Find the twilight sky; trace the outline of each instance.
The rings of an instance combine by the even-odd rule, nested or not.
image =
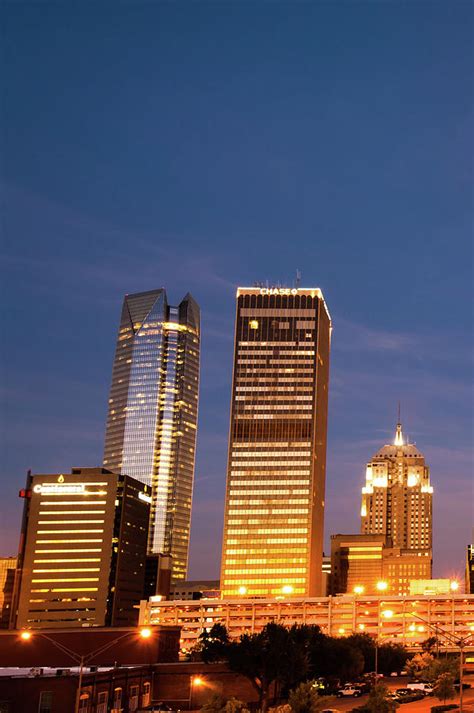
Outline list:
[[[394,433],[398,399],[405,431],[427,457],[434,487],[434,575],[461,574],[473,522],[473,265],[472,242],[473,196],[473,5],[467,0],[393,2],[117,2],[76,3],[64,2],[2,3],[1,144],[3,338],[2,357],[0,555],[16,553],[21,511],[18,495],[27,471],[52,472],[101,463],[107,398],[122,294],[164,286],[175,305],[189,289],[202,307],[202,373],[190,576],[218,577],[226,468],[235,288],[261,279],[291,284],[299,267],[303,286],[321,286],[333,319],[325,541],[334,532],[358,532],[360,500],[366,462]]]

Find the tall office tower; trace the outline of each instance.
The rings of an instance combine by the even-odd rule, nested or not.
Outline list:
[[[366,484],[362,489],[361,534],[384,534],[391,538],[394,548],[399,548],[405,552],[415,550],[429,554],[429,575],[422,578],[431,578],[432,522],[432,499],[433,489],[430,483],[429,468],[426,464],[425,459],[416,445],[404,442],[401,423],[398,423],[394,443],[381,448],[367,465],[366,472]]]
[[[200,337],[200,309],[189,293],[177,307],[169,306],[164,288],[126,296],[123,303],[111,384],[104,457],[104,466],[116,472],[127,474],[150,486],[152,495],[148,548],[150,554],[172,555],[172,580],[186,579],[187,569],[198,412]]]
[[[70,474],[28,475],[26,487],[20,494],[25,500],[18,564],[20,576],[15,584],[12,624],[17,628],[37,628],[107,626],[128,626],[136,624],[138,616],[136,607],[142,597],[145,573],[147,534],[151,497],[148,487],[130,477],[115,474],[103,468],[73,468]]]
[[[319,595],[321,589],[329,364],[331,321],[321,291],[317,289],[257,288],[237,289],[234,365],[221,580],[222,596]]]

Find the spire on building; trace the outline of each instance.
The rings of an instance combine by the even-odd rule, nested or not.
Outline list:
[[[398,404],[398,420],[396,428],[396,433],[394,443],[394,445],[399,446],[403,446],[404,444],[402,429],[401,419],[401,415],[400,402]]]

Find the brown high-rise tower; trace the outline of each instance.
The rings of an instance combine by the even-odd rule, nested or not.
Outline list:
[[[260,288],[238,288],[235,334],[235,347],[221,585],[223,597],[240,596],[319,595],[321,586],[329,363],[331,321],[321,291],[317,289]]]

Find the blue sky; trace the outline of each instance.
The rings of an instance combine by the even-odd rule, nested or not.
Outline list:
[[[472,183],[473,123],[472,4],[468,2],[282,2],[4,3],[1,8],[3,28],[1,94],[2,250],[3,291],[1,519],[1,555],[16,552],[21,508],[17,495],[27,471],[52,472],[101,463],[107,396],[122,294],[165,286],[172,304],[190,290],[202,307],[202,379],[190,575],[218,576],[225,481],[235,288],[259,280],[292,282],[299,267],[303,285],[323,288],[334,323],[330,394],[326,534],[359,530],[360,489],[367,459],[393,435],[399,399],[405,430],[427,456],[434,486],[435,574],[461,573],[473,522],[472,256]]]

